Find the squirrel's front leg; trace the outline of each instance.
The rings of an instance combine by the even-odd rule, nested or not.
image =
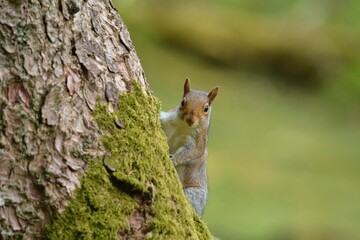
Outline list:
[[[170,159],[171,159],[175,166],[182,164],[185,164],[200,158],[204,153],[206,147],[202,146],[197,146],[196,144],[196,140],[192,138],[190,138],[185,145],[180,148],[172,155],[170,155]]]

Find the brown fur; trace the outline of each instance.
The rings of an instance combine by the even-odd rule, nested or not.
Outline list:
[[[163,129],[167,136],[170,149],[171,158],[174,164],[185,192],[197,213],[201,216],[206,201],[207,193],[207,179],[206,170],[207,152],[208,132],[211,109],[211,104],[218,92],[218,87],[214,88],[209,94],[203,91],[191,90],[190,79],[186,79],[184,86],[184,92],[181,104],[175,109],[169,112],[161,114],[160,118]]]

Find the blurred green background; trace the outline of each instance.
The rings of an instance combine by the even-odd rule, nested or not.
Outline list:
[[[328,0],[213,0],[209,1],[115,0],[115,4],[129,29],[133,41],[150,85],[165,111],[174,107],[180,102],[185,78],[190,77],[193,88],[209,91],[218,84],[221,88],[213,106],[210,135],[208,169],[210,192],[204,218],[213,234],[222,239],[272,239],[276,240],[305,239],[360,239],[360,2],[355,0],[334,1]]]

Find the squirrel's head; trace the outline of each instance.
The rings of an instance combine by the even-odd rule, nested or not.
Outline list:
[[[184,91],[183,98],[179,106],[180,118],[186,122],[190,127],[194,128],[205,123],[210,115],[211,109],[211,105],[218,92],[219,87],[216,87],[208,93],[201,91],[193,90],[191,89],[190,80],[186,79],[184,86]]]

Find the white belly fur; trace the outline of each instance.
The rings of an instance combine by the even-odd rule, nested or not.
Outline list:
[[[192,137],[195,133],[196,129],[189,127],[185,122],[180,119],[179,119],[177,111],[171,111],[169,112],[161,112],[160,119],[163,131],[167,137],[167,141],[169,146],[170,154],[174,154],[179,148],[183,146],[188,142],[188,138]]]

